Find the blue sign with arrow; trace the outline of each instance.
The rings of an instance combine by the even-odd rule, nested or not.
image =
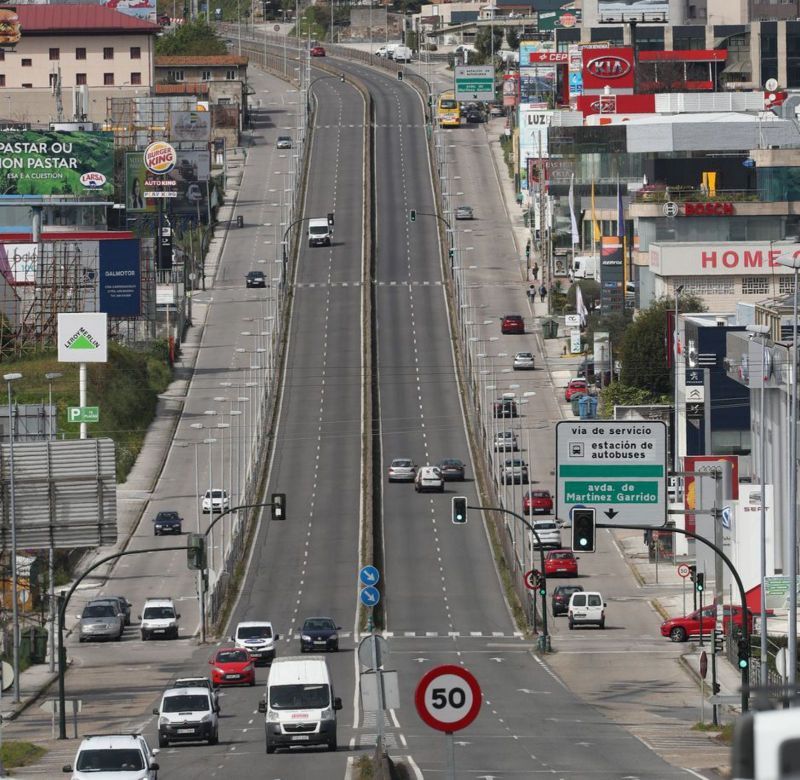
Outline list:
[[[380,574],[378,569],[370,564],[362,568],[359,573],[359,579],[362,584],[366,586],[376,586],[380,580]]]
[[[359,597],[362,604],[368,607],[374,607],[380,602],[380,593],[377,588],[371,586],[367,586],[360,591]]]

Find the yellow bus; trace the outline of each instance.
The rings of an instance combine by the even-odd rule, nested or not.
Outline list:
[[[437,109],[436,114],[440,127],[459,127],[461,123],[461,113],[459,104],[455,97],[454,91],[450,90],[440,94],[437,103]]]

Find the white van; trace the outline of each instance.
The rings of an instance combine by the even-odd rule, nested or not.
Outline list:
[[[265,621],[245,621],[237,624],[234,634],[231,638],[236,647],[247,650],[256,662],[271,663],[275,657],[275,641],[279,639],[279,635],[274,632],[271,622]]]
[[[259,712],[265,713],[265,729],[266,751],[269,755],[279,747],[303,746],[323,744],[331,751],[337,750],[337,728],[336,711],[342,708],[341,698],[335,697],[325,657],[313,656],[289,656],[275,659],[270,669],[265,696],[258,706]]]
[[[571,595],[568,610],[569,630],[574,629],[575,625],[597,625],[601,629],[605,629],[605,610],[606,604],[601,593],[597,592],[585,591],[587,592],[576,592]]]
[[[140,619],[141,637],[143,641],[156,637],[179,639],[179,629],[178,622],[181,616],[176,610],[174,602],[171,598],[150,598],[145,601]]]
[[[333,233],[332,226],[328,218],[313,218],[308,220],[308,243],[309,247],[320,246],[330,246]]]
[[[402,63],[409,63],[412,59],[412,50],[410,47],[399,45],[394,50],[392,57],[395,62]]]
[[[200,741],[207,741],[210,746],[218,743],[218,711],[211,691],[205,687],[170,688],[164,692],[158,708],[153,709],[153,714],[158,715],[158,740],[160,748],[168,747],[171,742]]]

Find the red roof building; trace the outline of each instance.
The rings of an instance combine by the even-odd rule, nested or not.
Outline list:
[[[30,35],[75,34],[88,35],[105,34],[146,33],[155,34],[161,30],[158,25],[122,13],[111,8],[96,4],[52,5],[19,5],[15,6],[20,22],[23,37]]]

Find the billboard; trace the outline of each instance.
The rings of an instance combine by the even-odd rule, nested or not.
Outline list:
[[[107,348],[108,338],[107,317],[106,313],[58,313],[58,362],[76,362],[80,363],[99,362],[103,363],[107,362]]]
[[[651,243],[649,247],[649,261],[651,272],[661,276],[738,276],[756,274],[776,274],[785,275],[794,273],[792,268],[780,264],[777,259],[790,253],[793,258],[800,258],[800,250],[794,250],[795,245],[764,241],[742,242],[699,242]],[[696,207],[702,204],[692,204]],[[705,215],[703,219],[711,218]]]
[[[582,48],[582,79],[584,91],[589,90],[603,90],[607,85],[612,91],[621,90],[632,90],[634,85],[634,66],[633,51],[631,47],[615,47],[617,48],[594,49]]]
[[[0,47],[14,47],[21,39],[21,30],[19,18],[15,6],[0,6]]]
[[[139,316],[141,312],[141,280],[139,239],[122,239],[124,240],[99,241],[99,310],[113,317],[132,317]]]
[[[132,213],[155,213],[158,209],[159,200],[169,200],[169,211],[187,212],[196,210],[198,206],[204,210],[208,192],[208,181],[210,174],[210,154],[208,150],[197,151],[176,150],[176,164],[168,173],[157,175],[152,174],[147,170],[142,152],[128,152],[125,156],[126,184],[126,209]]]
[[[175,111],[170,114],[170,126],[169,133],[171,142],[209,142],[211,129],[211,113],[207,111]]]
[[[0,133],[0,197],[11,198],[21,195],[84,195],[96,193],[102,196],[113,196],[113,133],[96,131],[70,131],[8,130]]]
[[[100,5],[110,8],[126,15],[154,23],[155,24],[157,20],[156,0],[101,0]]]
[[[669,0],[598,0],[598,13],[600,22],[631,22],[635,21],[648,22],[667,22],[669,15]]]
[[[22,285],[33,285],[35,281],[35,276],[38,259],[38,244],[32,243],[19,244],[13,243],[2,243],[0,247],[0,272],[11,286]]]
[[[581,9],[576,9],[572,7],[575,3],[568,3],[553,11],[538,11],[538,32],[545,32],[560,29],[568,29],[580,26],[582,18],[582,13]]]

